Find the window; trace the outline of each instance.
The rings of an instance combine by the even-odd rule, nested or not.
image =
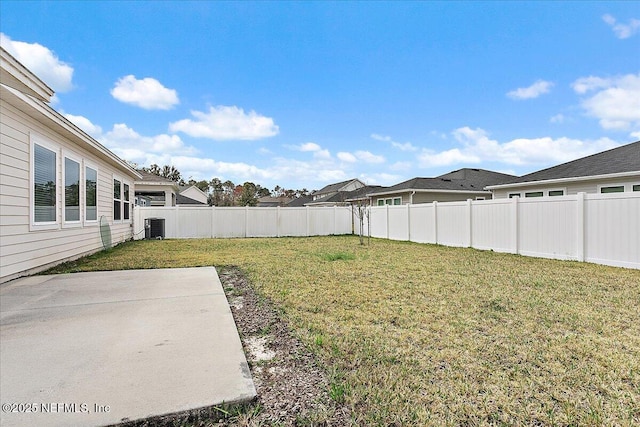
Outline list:
[[[401,205],[402,203],[402,198],[400,197],[398,197],[393,199],[393,205]]]
[[[484,200],[487,198],[480,196],[478,196],[474,199],[477,200]]]
[[[385,202],[384,199],[378,199],[377,204],[379,206],[384,206]]]
[[[636,185],[633,185],[632,190],[632,191],[636,192],[634,191],[640,191],[640,184]]]
[[[65,156],[64,161],[64,214],[64,222],[80,222],[80,163]]]
[[[48,223],[57,222],[56,213],[57,207],[56,202],[57,160],[57,156],[56,152],[35,143],[33,145],[33,157],[34,170],[33,183],[34,205],[33,219],[34,223]]]
[[[389,199],[385,199],[385,203],[386,205],[390,205],[392,204],[392,200],[390,197]]]
[[[603,193],[613,193],[624,192],[624,186],[622,185],[618,186],[613,186],[605,187],[601,187],[600,192]]]
[[[118,179],[114,179],[113,184],[114,191],[113,214],[113,219],[114,221],[122,219],[121,214],[121,183]]]
[[[549,196],[551,197],[556,196],[563,196],[564,194],[564,190],[550,190],[549,192]]]
[[[129,196],[130,194],[129,189],[129,185],[127,184],[123,184],[124,191],[123,192],[123,219],[125,220],[129,220],[130,218],[130,200]]]
[[[509,198],[520,197],[520,193],[510,193],[509,196]]]
[[[543,197],[543,192],[541,191],[537,191],[539,192],[529,192],[525,193],[525,197]]]
[[[85,169],[85,221],[97,221],[97,170],[93,168],[87,166]]]

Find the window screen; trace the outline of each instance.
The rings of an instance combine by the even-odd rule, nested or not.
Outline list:
[[[56,153],[37,144],[34,144],[34,220],[36,223],[41,222],[56,222]]]
[[[64,217],[65,221],[80,221],[80,195],[79,191],[80,183],[80,164],[77,162],[68,158],[65,158],[65,167],[64,172],[65,176],[64,197],[65,202],[64,209]]]
[[[85,172],[85,219],[88,221],[93,221],[97,220],[97,172],[94,168],[86,167]]]

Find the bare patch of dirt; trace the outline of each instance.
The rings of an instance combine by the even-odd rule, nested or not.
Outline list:
[[[298,340],[292,334],[287,323],[280,319],[271,303],[257,294],[246,278],[238,268],[219,268],[219,275],[233,314],[245,351],[258,395],[257,402],[245,408],[242,414],[227,420],[221,420],[221,425],[232,426],[240,425],[255,426],[269,425],[298,426],[344,426],[350,424],[350,414],[348,408],[332,400],[329,395],[329,384],[326,372],[320,368],[311,352]]]

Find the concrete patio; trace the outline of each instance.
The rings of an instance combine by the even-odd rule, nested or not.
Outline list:
[[[98,426],[191,410],[226,403],[244,402],[253,399],[256,393],[230,309],[215,268],[198,268],[116,271],[28,277],[3,284],[0,288],[0,357],[2,409],[0,426],[36,425],[41,426]]]

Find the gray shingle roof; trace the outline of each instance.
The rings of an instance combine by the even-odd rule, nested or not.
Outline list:
[[[483,191],[484,187],[491,185],[501,184],[513,180],[516,176],[486,170],[480,169],[476,169],[464,168],[444,174],[434,178],[417,177],[400,183],[390,187],[383,188],[370,192],[371,194],[418,190],[439,190],[462,191]]]
[[[188,197],[180,194],[176,194],[176,204],[179,205],[195,205],[206,206],[206,204]]]
[[[138,181],[149,182],[155,182],[160,183],[178,185],[169,179],[147,172],[143,170],[137,170],[137,172],[143,177]]]
[[[521,176],[503,184],[520,183],[578,177],[584,177],[629,172],[640,171],[640,140],[617,148],[612,149],[575,160],[552,167]]]
[[[319,194],[333,192],[339,191],[340,189],[348,184],[353,181],[354,181],[358,180],[356,178],[352,179],[351,179],[341,182],[328,185],[319,190],[315,192],[315,194]]]

